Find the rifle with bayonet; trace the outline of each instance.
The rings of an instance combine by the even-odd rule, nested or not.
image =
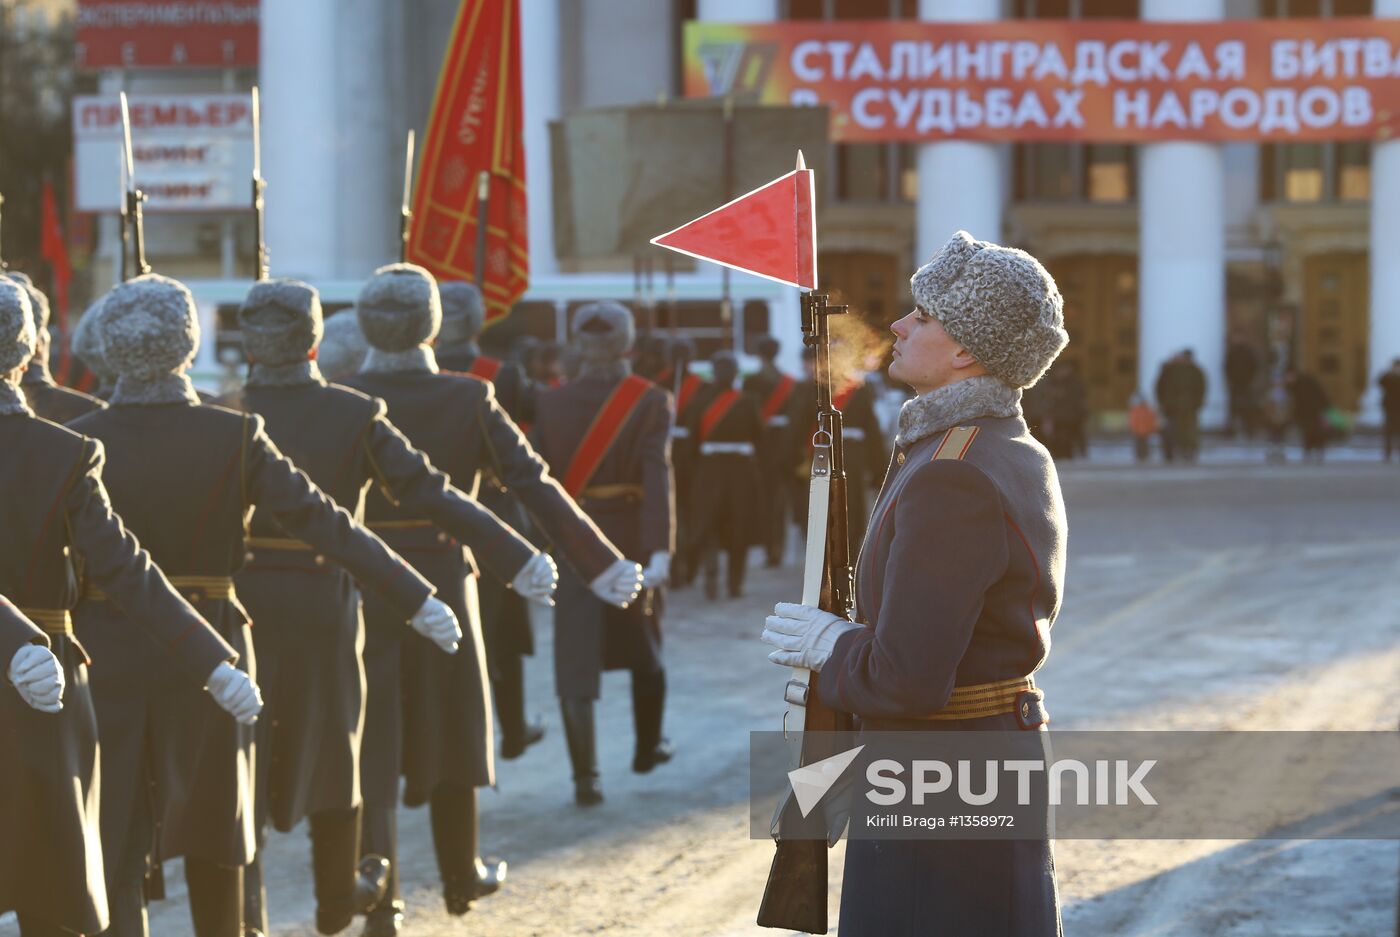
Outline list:
[[[270,270],[269,255],[265,241],[265,201],[266,181],[261,174],[260,103],[259,87],[253,86],[251,94],[251,109],[253,140],[253,165],[251,185],[251,196],[254,215],[256,236],[256,270],[255,279],[260,281],[268,279]]]
[[[8,264],[3,258],[3,241],[0,239],[0,274],[8,269]],[[0,220],[3,220],[3,211],[4,197],[0,194]],[[0,234],[2,234],[2,225],[0,225]]]
[[[122,274],[124,281],[129,276],[125,247],[128,241],[127,230],[132,248],[132,259],[136,277],[151,272],[151,266],[146,262],[142,205],[147,196],[137,187],[134,168],[134,153],[127,95],[122,91],[119,95],[123,134],[123,160],[125,184],[122,215],[124,224]]]
[[[815,382],[818,426],[812,440],[813,447],[803,585],[801,602],[847,618],[853,610],[853,575],[848,538],[847,497],[841,412],[834,407],[830,345],[829,316],[845,313],[848,307],[829,304],[827,295],[814,290],[804,293],[801,300],[804,344],[815,348]],[[828,932],[828,854],[831,838],[785,838],[783,830],[793,831],[804,825],[795,799],[787,799],[773,828],[777,846],[757,919],[759,925],[822,935]],[[784,695],[789,707],[784,723],[784,732],[801,732],[800,766],[810,764],[838,754],[836,733],[852,730],[851,716],[825,707],[818,692],[818,673],[794,667]],[[804,836],[812,837],[809,823]]]
[[[409,129],[407,137],[406,157],[401,207],[400,230],[400,262],[407,262],[408,248],[411,231],[411,225],[413,214],[411,206],[413,177],[415,138],[415,130]]]

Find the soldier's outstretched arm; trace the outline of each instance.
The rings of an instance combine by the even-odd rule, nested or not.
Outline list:
[[[320,490],[312,481],[283,456],[266,434],[262,418],[251,414],[244,422],[246,497],[257,509],[269,511],[283,528],[342,566],[364,585],[383,594],[404,612],[405,621],[414,615],[434,593],[433,587],[402,558]]]
[[[888,555],[888,566],[878,574],[883,584],[875,622],[840,636],[821,671],[820,694],[831,708],[870,717],[907,717],[931,713],[945,707],[955,684],[956,673],[982,611],[987,590],[1003,576],[1009,561],[1003,505],[997,488],[980,469],[962,461],[933,461],[920,467],[899,495],[887,522],[896,530]]]
[[[114,513],[100,473],[105,458],[99,443],[85,440],[84,460],[65,494],[64,506],[74,547],[84,557],[86,574],[129,618],[143,627],[201,687],[219,664],[236,662],[238,654],[208,622],[169,584],[167,578]]]
[[[452,485],[450,479],[431,464],[426,454],[414,448],[408,439],[386,418],[384,403],[378,402],[379,412],[365,436],[365,448],[380,486],[389,501],[429,520],[470,547],[488,570],[507,584],[537,552],[533,546],[488,509]]]
[[[537,525],[585,582],[592,582],[622,558],[622,554],[596,526],[550,474],[544,462],[500,407],[489,387],[477,413],[490,459],[500,480],[530,513]]]

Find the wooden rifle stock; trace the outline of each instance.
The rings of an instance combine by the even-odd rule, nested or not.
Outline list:
[[[831,434],[832,467],[827,528],[823,531],[808,530],[807,537],[825,536],[825,552],[819,605],[822,609],[847,618],[853,605],[853,586],[848,534],[847,497],[841,413],[833,407],[827,315],[844,313],[847,307],[827,305],[826,296],[815,291],[802,295],[804,343],[815,346],[818,431]],[[823,839],[783,839],[780,833],[757,920],[758,925],[825,935],[828,931],[828,843]],[[808,681],[801,748],[800,765],[807,765],[836,754],[837,733],[852,730],[852,716],[824,706],[818,688],[819,675],[813,672]],[[784,808],[789,813],[798,809],[795,800],[789,799]]]

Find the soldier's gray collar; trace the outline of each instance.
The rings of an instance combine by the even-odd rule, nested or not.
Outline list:
[[[200,400],[188,376],[183,373],[162,374],[152,379],[139,379],[124,375],[119,376],[109,402],[114,406],[137,406],[181,403],[200,404]]]
[[[324,385],[326,382],[315,361],[306,360],[291,364],[279,365],[271,365],[256,363],[252,365],[247,381],[248,386],[271,386]]]
[[[16,381],[6,379],[0,381],[0,416],[21,414],[33,416],[34,415]]]
[[[410,350],[399,352],[392,352],[371,348],[361,370],[362,373],[392,373],[405,372],[438,373],[439,369],[433,350],[424,344]]]
[[[578,379],[597,378],[616,380],[626,377],[632,373],[631,363],[626,359],[597,359],[581,358],[579,362]]]
[[[36,354],[22,374],[20,383],[34,385],[38,384],[49,385],[55,385],[47,361],[42,359]]]
[[[1021,415],[1021,391],[991,376],[977,376],[939,388],[905,402],[899,414],[897,444],[907,446],[966,421],[982,418],[1006,418]]]

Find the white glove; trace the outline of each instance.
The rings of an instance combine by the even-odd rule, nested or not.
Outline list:
[[[430,596],[410,621],[410,625],[420,634],[437,644],[446,654],[453,654],[457,652],[462,632],[454,612],[443,602]]]
[[[243,725],[253,725],[263,705],[258,687],[249,675],[227,662],[221,662],[208,677],[206,688],[216,703]]]
[[[638,597],[642,589],[643,579],[642,569],[639,564],[624,558],[616,561],[603,573],[590,583],[590,590],[603,601],[621,608],[625,608]]]
[[[768,660],[782,666],[804,668],[819,672],[831,654],[837,639],[843,634],[862,627],[832,613],[806,605],[779,602],[775,607],[775,613],[767,618],[762,640],[778,649],[769,654]]]
[[[671,558],[669,553],[665,551],[656,551],[651,556],[648,564],[643,573],[643,587],[647,589],[661,588],[669,584]]]
[[[50,649],[40,644],[27,644],[16,652],[9,666],[8,678],[26,704],[32,708],[47,713],[58,713],[62,708],[62,695],[65,688],[65,680],[62,668]]]
[[[511,582],[512,589],[534,603],[551,607],[554,606],[553,594],[558,584],[558,570],[551,557],[544,553],[538,553],[523,565]]]

